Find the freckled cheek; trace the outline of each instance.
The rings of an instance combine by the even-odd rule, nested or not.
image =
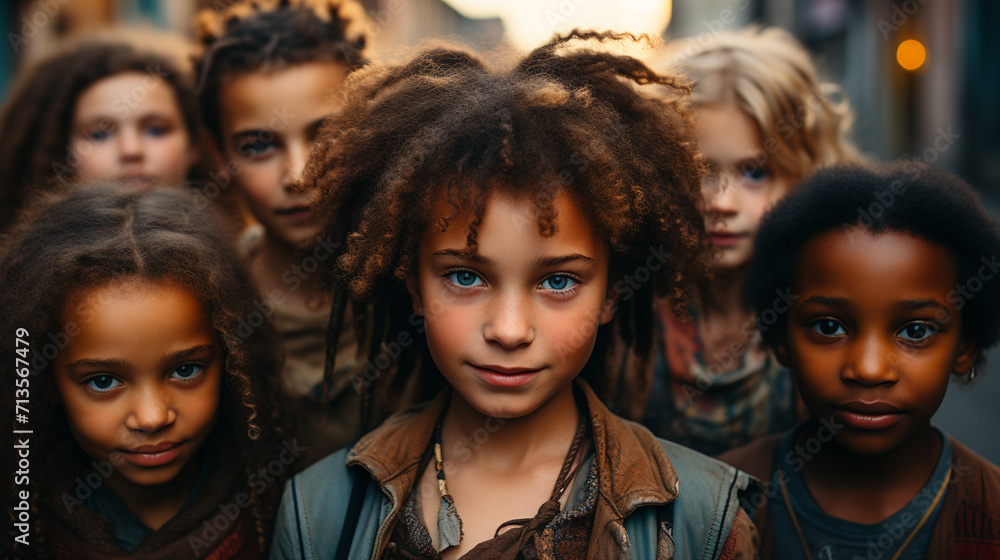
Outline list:
[[[427,329],[426,333],[429,347],[436,360],[453,358],[465,353],[467,345],[474,344],[477,336],[482,341],[481,327],[477,326],[476,315],[471,309],[463,312],[462,308],[445,310],[443,309],[433,310],[431,309],[425,315]]]
[[[570,313],[555,312],[546,314],[543,319],[547,339],[558,357],[566,361],[568,366],[581,367],[585,364],[593,350],[599,325],[597,311],[591,311],[596,308],[589,307]]]

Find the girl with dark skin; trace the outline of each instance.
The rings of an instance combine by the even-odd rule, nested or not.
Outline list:
[[[751,500],[768,503],[755,518],[761,531],[764,558],[815,558],[883,555],[890,558],[986,558],[1000,551],[1000,537],[995,530],[1000,493],[1000,470],[933,426],[931,421],[952,379],[972,380],[983,368],[982,351],[996,343],[1000,332],[1000,289],[988,280],[1000,246],[1000,226],[984,209],[970,188],[952,175],[919,164],[911,163],[875,168],[840,166],[816,173],[764,218],[748,279],[750,300],[761,314],[772,305],[775,289],[789,285],[795,301],[763,335],[782,363],[791,368],[811,419],[782,435],[773,436],[722,455],[723,459],[771,483],[767,493]],[[979,286],[973,297],[965,287]]]
[[[168,188],[143,194],[119,185],[80,186],[36,200],[17,223],[0,251],[4,329],[24,334],[3,342],[3,352],[29,362],[22,372],[4,370],[10,377],[1,384],[5,407],[13,407],[15,390],[30,389],[31,469],[27,500],[33,513],[26,545],[15,542],[14,557],[92,558],[118,554],[178,558],[260,558],[268,545],[277,481],[259,479],[284,432],[276,430],[267,396],[276,368],[267,325],[246,333],[239,326],[256,311],[250,284],[215,215],[195,207],[185,195]],[[222,508],[232,513],[211,531],[204,530]]]

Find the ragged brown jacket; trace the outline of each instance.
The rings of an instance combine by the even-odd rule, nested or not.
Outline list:
[[[952,482],[946,494],[924,559],[934,559],[991,560],[1000,559],[1000,468],[984,459],[952,438],[953,451]],[[720,459],[762,480],[770,479],[775,450],[782,434],[776,434],[756,441],[721,455]],[[760,534],[760,559],[770,559],[772,554],[771,518],[764,494],[764,500],[753,518]]]

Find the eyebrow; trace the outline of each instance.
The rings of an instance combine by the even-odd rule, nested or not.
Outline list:
[[[73,362],[67,365],[68,369],[73,370],[91,368],[118,369],[118,370],[135,368],[134,364],[129,360],[118,358],[108,358],[106,359],[84,359]],[[165,365],[184,360],[200,352],[213,349],[212,345],[200,345],[166,354],[161,360],[161,363]]]
[[[264,133],[266,129],[261,128],[259,129],[249,129],[237,132],[231,135],[230,138],[233,142],[244,138],[251,138],[259,136]]]
[[[127,369],[135,366],[130,361],[119,358],[110,358],[106,359],[84,359],[73,362],[67,365],[67,368],[71,370],[90,368],[115,369]]]
[[[736,169],[742,170],[745,168],[753,168],[766,169],[767,163],[766,152],[761,151],[734,163]]]
[[[212,345],[205,344],[174,352],[167,354],[162,358],[161,363],[166,364],[184,360],[194,355],[206,350],[211,351],[214,349]]]
[[[802,302],[803,304],[810,303],[815,303],[831,307],[843,307],[848,305],[848,300],[845,298],[840,298],[821,296],[811,296]]]
[[[939,309],[948,312],[948,308],[936,300],[930,299],[925,299],[921,300],[905,300],[894,303],[893,308],[906,311],[925,309]]]
[[[891,307],[896,310],[908,311],[924,309],[939,309],[948,312],[948,308],[936,300],[930,299],[924,299],[920,300],[902,300],[893,303]],[[803,304],[810,303],[815,303],[831,307],[845,307],[849,304],[847,298],[837,298],[821,296],[812,296],[803,301]]]
[[[574,253],[567,255],[546,257],[542,257],[536,260],[535,267],[549,267],[562,265],[571,262],[581,262],[588,264],[596,262],[594,259],[581,254]],[[485,265],[492,265],[496,262],[491,258],[467,251],[461,251],[450,249],[434,252],[431,256],[448,256],[463,260]]]

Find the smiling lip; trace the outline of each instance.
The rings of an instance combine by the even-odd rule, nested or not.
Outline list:
[[[712,244],[719,247],[728,247],[734,245],[746,237],[747,237],[747,233],[734,233],[726,231],[721,231],[717,232],[710,232],[709,235]]]
[[[903,411],[897,407],[883,402],[873,402],[853,401],[834,408],[834,416],[843,423],[856,429],[875,430],[886,429],[893,426],[902,419]]]
[[[139,466],[150,467],[160,466],[169,463],[178,457],[182,450],[182,443],[176,442],[164,442],[154,445],[147,445],[127,450],[123,452],[126,459],[132,463]]]
[[[512,388],[521,386],[527,383],[544,368],[510,368],[499,366],[490,365],[484,366],[477,366],[473,365],[473,367],[483,380],[492,385],[499,387]]]
[[[295,219],[305,219],[311,216],[312,212],[311,208],[307,206],[299,206],[275,211],[276,215],[288,217]]]

